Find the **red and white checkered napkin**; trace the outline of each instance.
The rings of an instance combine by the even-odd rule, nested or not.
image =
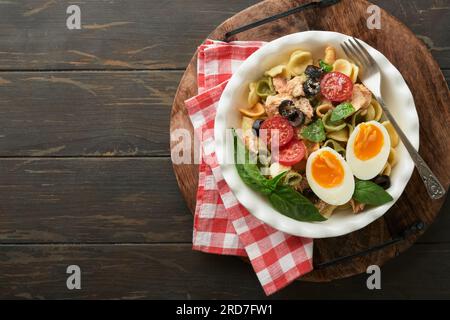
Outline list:
[[[266,294],[269,295],[284,287],[292,281],[313,269],[312,263],[313,243],[312,239],[296,237],[286,234],[267,225],[250,214],[237,200],[223,178],[215,153],[213,128],[217,105],[231,75],[245,59],[264,44],[263,42],[235,42],[227,43],[216,41],[208,40],[198,49],[198,85],[199,95],[189,99],[185,103],[197,135],[201,137],[202,151],[197,199],[194,221],[193,240],[193,249],[211,253],[244,256],[248,257]]]

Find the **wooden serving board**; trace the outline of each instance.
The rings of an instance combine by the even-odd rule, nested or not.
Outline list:
[[[450,97],[447,85],[438,65],[423,43],[404,25],[385,11],[381,11],[381,30],[369,30],[366,25],[368,15],[367,10],[370,3],[364,0],[343,0],[337,5],[322,9],[309,10],[262,26],[238,35],[233,39],[270,41],[287,34],[309,30],[324,30],[335,31],[360,38],[383,53],[400,71],[413,93],[420,121],[420,153],[448,191],[450,181],[450,125],[449,105]],[[417,221],[422,221],[427,225],[431,225],[445,200],[431,201],[416,170],[402,196],[384,216],[363,229],[341,237],[315,240],[314,247],[314,260],[316,264],[356,253],[389,240]],[[368,265],[374,264],[381,265],[409,247],[415,242],[418,236],[413,234],[404,241],[366,255],[311,272],[301,279],[312,281],[329,281],[365,272]],[[208,38],[221,40],[226,32],[246,24],[308,2],[310,0],[266,0],[237,14],[223,23],[210,34]],[[196,55],[194,55],[180,83],[174,102],[171,117],[171,132],[178,128],[193,130],[184,105],[186,99],[197,94],[196,79]],[[194,211],[198,176],[198,165],[174,165],[174,170],[182,193],[191,211]]]

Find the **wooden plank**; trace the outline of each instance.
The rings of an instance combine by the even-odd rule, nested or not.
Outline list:
[[[192,217],[186,207],[177,187],[169,158],[131,158],[34,159],[2,159],[0,165],[0,243],[104,242],[108,243],[127,242],[190,242],[192,238]]]
[[[74,1],[66,0],[57,1],[47,0],[26,0],[22,1],[0,1],[0,69],[6,70],[43,69],[148,69],[185,68],[197,46],[219,24],[241,10],[260,1],[256,0],[206,1],[202,0],[173,0],[169,1],[147,0],[124,1],[116,0],[106,2],[98,0],[79,3],[82,13],[82,30],[68,30],[65,23],[67,18],[66,9]],[[373,2],[384,8],[405,23],[427,44],[442,67],[450,68],[450,46],[447,35],[446,23],[450,18],[450,9],[444,0],[414,0],[410,1],[374,0]]]
[[[450,243],[450,234],[448,231],[450,227],[450,196],[447,192],[446,200],[441,209],[439,214],[436,218],[434,222],[424,234],[423,236],[419,238],[418,242],[423,243],[440,243],[445,242]]]
[[[427,45],[434,57],[442,68],[450,68],[450,41],[448,35],[448,22],[450,19],[450,8],[448,0],[411,0],[407,1],[401,0],[371,0],[371,2],[380,6],[408,26],[416,35],[420,39]]]
[[[216,25],[241,10],[258,1],[254,0],[206,1],[202,0],[171,0],[167,1],[151,0],[140,0],[128,1],[118,0],[106,1],[100,0],[78,3],[68,0],[55,1],[49,0],[26,0],[22,1],[0,1],[0,69],[6,70],[41,69],[161,69],[184,68],[197,47]],[[66,9],[71,4],[79,4],[81,11],[82,30],[68,30],[66,26]]]
[[[130,242],[192,242],[192,217],[181,196],[172,173],[170,158],[91,158],[75,159],[69,158],[47,159],[31,158],[33,159],[0,159],[0,243],[65,243],[98,242],[107,243]],[[420,241],[425,243],[450,242],[450,218],[448,214],[450,207],[450,202],[448,198],[439,218],[436,222]],[[347,246],[346,238],[341,237],[335,240]],[[379,224],[375,223],[367,227],[371,230],[377,230]],[[331,256],[343,254],[336,250]],[[360,250],[364,250],[364,244],[361,244]]]
[[[144,71],[142,72],[45,72],[37,74],[32,72],[8,72],[0,74],[0,157],[36,156],[169,156],[169,120],[170,108],[182,71]],[[443,70],[448,83],[450,80],[450,70]]]
[[[447,70],[443,70],[443,73],[445,78],[447,82],[447,86],[448,85],[450,84],[450,70],[446,69]]]
[[[173,97],[181,75],[179,71],[141,72],[14,72],[0,74],[0,156],[143,156],[169,155],[169,115]]]
[[[104,299],[116,298],[131,299],[221,299],[244,299],[265,298],[262,290],[251,267],[234,257],[208,255],[192,251],[189,245],[71,245],[43,246],[35,245],[13,246],[0,246],[0,298],[53,299],[69,298]],[[382,269],[382,290],[368,290],[366,286],[366,274],[327,283],[310,283],[297,281],[269,298],[288,299],[358,299],[427,298],[446,299],[450,293],[450,277],[447,271],[450,267],[450,244],[441,244],[437,245],[416,245],[404,254],[389,262]],[[82,272],[81,279],[81,290],[69,291],[66,287],[66,268],[73,264],[80,266]]]

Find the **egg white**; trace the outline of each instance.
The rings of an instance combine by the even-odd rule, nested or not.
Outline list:
[[[347,143],[346,152],[346,160],[350,167],[352,172],[358,179],[363,180],[369,180],[377,176],[383,169],[388,159],[389,153],[391,148],[391,144],[390,139],[388,132],[384,126],[380,123],[376,121],[370,121],[364,123],[374,125],[382,132],[384,142],[382,147],[380,151],[377,155],[370,159],[366,160],[362,160],[357,158],[354,151],[354,145],[355,139],[360,129],[361,124],[358,125],[351,134]]]
[[[308,183],[311,189],[320,199],[329,204],[338,206],[347,203],[351,199],[354,192],[355,187],[355,183],[353,175],[349,166],[342,156],[334,150],[328,147],[324,147],[312,153],[308,158],[306,166],[306,175]],[[315,158],[319,155],[324,151],[328,151],[334,154],[341,164],[344,170],[344,178],[341,184],[335,187],[329,188],[325,188],[321,186],[314,179],[312,172],[311,167]]]

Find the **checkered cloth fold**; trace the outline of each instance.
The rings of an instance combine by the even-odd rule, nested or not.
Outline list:
[[[193,239],[193,249],[209,253],[243,256],[248,257],[266,294],[269,295],[281,289],[297,278],[313,269],[312,261],[313,247],[312,239],[292,236],[277,230],[265,224],[249,213],[237,200],[223,178],[215,153],[214,136],[213,132],[216,109],[222,93],[233,73],[246,58],[265,44],[257,41],[245,42],[238,41],[229,43],[208,40],[198,48],[198,95],[185,101],[186,106],[197,136],[201,138],[202,157],[199,169],[199,182],[194,220]]]

